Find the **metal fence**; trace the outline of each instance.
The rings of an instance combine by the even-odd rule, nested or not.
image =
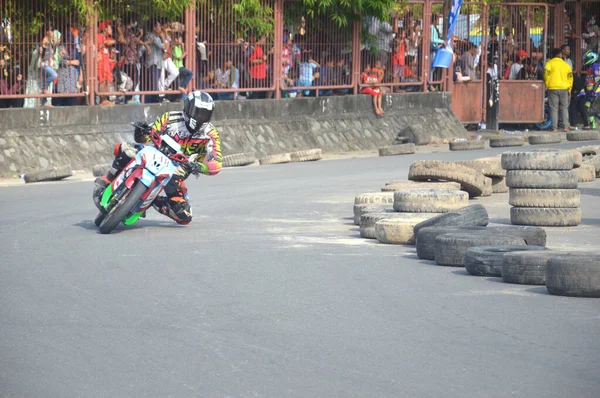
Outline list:
[[[488,54],[497,53],[501,58],[502,75],[509,72],[522,49],[531,63],[522,72],[534,78],[531,67],[543,60],[548,49],[570,40],[574,47],[574,58],[581,57],[584,46],[594,46],[593,37],[582,35],[588,29],[589,15],[599,15],[600,3],[593,1],[571,2],[551,7],[549,22],[545,5],[464,3],[454,34],[456,63],[451,70],[430,68],[437,48],[446,36],[445,16],[449,13],[442,0],[414,0],[402,5],[384,22],[368,16],[341,26],[316,10],[308,10],[301,0],[265,0],[246,2],[243,11],[239,0],[197,0],[193,8],[179,12],[157,9],[147,0],[97,0],[94,14],[81,23],[71,8],[55,6],[67,2],[55,0],[0,0],[0,107],[19,106],[134,103],[141,102],[178,101],[185,92],[198,88],[208,91],[221,100],[357,94],[374,85],[388,92],[403,92],[451,89],[458,65],[464,78],[470,52],[477,61],[470,80],[482,81]],[[569,17],[573,28],[572,37],[567,36],[566,21]],[[366,79],[369,74],[378,78],[376,82]],[[583,23],[574,23],[584,12]]]

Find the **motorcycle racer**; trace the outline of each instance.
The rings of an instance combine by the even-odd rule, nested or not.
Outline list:
[[[157,132],[162,135],[166,134],[180,144],[182,152],[191,157],[189,162],[178,166],[173,176],[164,189],[166,197],[162,196],[157,197],[152,205],[158,212],[167,216],[180,224],[189,224],[192,220],[192,211],[189,201],[185,180],[192,174],[217,175],[222,168],[222,159],[219,133],[210,122],[214,108],[214,101],[208,93],[200,91],[194,91],[185,98],[182,111],[166,112],[155,121],[149,129],[153,132]],[[101,196],[106,188],[142,147],[146,143],[150,141],[148,132],[142,128],[136,127],[134,137],[135,143],[123,142],[116,145],[114,151],[115,158],[110,169],[107,174],[96,179],[93,194],[94,203],[101,211],[105,211],[100,204]]]
[[[584,65],[588,67],[585,91],[586,100],[585,107],[588,111],[600,93],[600,56],[595,52],[590,50],[585,53],[583,61]],[[591,128],[596,129],[596,118],[594,114],[589,116]]]

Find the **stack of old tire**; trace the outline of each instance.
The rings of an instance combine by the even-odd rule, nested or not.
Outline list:
[[[467,192],[471,198],[482,196],[490,196],[493,191],[491,178],[485,176],[479,171],[473,168],[452,162],[447,162],[435,160],[421,160],[413,163],[409,170],[408,179],[414,181],[449,181],[461,184],[461,189]]]
[[[379,221],[383,221],[378,228],[381,241],[385,243],[406,244],[412,240],[412,229],[414,225],[436,215],[423,209],[444,208],[451,208],[456,207],[460,197],[464,201],[468,200],[468,194],[460,191],[460,185],[455,183],[419,183],[411,181],[393,181],[393,185],[386,185],[381,192],[364,193],[355,197],[354,210],[354,223],[360,226],[360,234],[362,238],[373,239],[378,239],[376,227]],[[399,196],[403,197],[404,207],[394,204]]]
[[[594,177],[600,177],[600,146],[585,146],[583,147],[578,147],[573,151],[580,153],[582,157],[582,167],[586,167],[594,170]],[[581,180],[581,175],[580,177],[580,182],[585,182]]]
[[[502,167],[507,170],[506,183],[509,188],[509,202],[512,206],[510,213],[511,223],[517,225],[544,226],[578,226],[581,220],[580,193],[577,189],[578,181],[577,174],[573,171],[575,160],[573,156],[569,151],[561,150],[553,151],[535,151],[507,152],[502,155]]]
[[[501,166],[501,160],[499,156],[495,157],[489,157],[463,161],[457,161],[454,163],[471,168],[479,172],[485,176],[491,179],[491,183],[492,193],[508,193],[508,188],[505,182],[506,171]],[[514,138],[513,136],[508,138]]]
[[[414,244],[414,225],[431,218],[440,213],[447,213],[468,206],[469,196],[467,192],[461,191],[457,183],[449,183],[457,185],[454,189],[422,188],[399,190],[394,192],[393,210],[398,214],[411,214],[415,216],[407,218],[401,216],[390,219],[381,219],[375,223],[375,237],[379,242],[387,244]]]

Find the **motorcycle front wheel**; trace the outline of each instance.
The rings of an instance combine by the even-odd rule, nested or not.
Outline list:
[[[147,189],[145,185],[139,181],[137,181],[129,193],[121,204],[117,204],[105,217],[100,224],[99,231],[103,234],[107,234],[111,232],[125,217],[129,215],[134,207],[139,201],[141,197]]]

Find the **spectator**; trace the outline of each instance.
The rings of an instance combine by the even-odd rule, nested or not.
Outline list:
[[[104,21],[99,25],[100,32],[97,37],[98,59],[97,77],[99,84],[98,88],[99,92],[109,92],[113,79],[111,64],[111,51],[116,43],[116,42],[112,37],[112,26],[110,21]],[[115,104],[107,99],[109,98],[105,95],[100,97],[100,105],[105,106],[110,106]]]
[[[288,65],[292,69],[296,64],[300,62],[300,58],[301,52],[300,48],[294,43],[293,36],[289,35],[285,44],[282,49],[282,60],[283,64]]]
[[[164,47],[161,38],[162,29],[161,24],[158,20],[154,20],[152,27],[152,32],[148,33],[146,37],[146,42],[149,43],[146,53],[146,59],[145,66],[147,74],[146,86],[144,91],[159,91],[159,80],[160,72],[163,67],[163,55]],[[145,95],[145,103],[155,103],[159,101],[158,94]]]
[[[54,44],[54,33],[52,27],[49,25],[45,31],[46,33],[42,41],[42,47],[40,52],[41,60],[40,64],[42,73],[41,80],[41,89],[44,94],[51,94],[49,87],[58,76],[53,67],[54,63],[54,55],[55,51]],[[47,98],[42,98],[40,102],[43,106],[51,107],[52,105],[47,102]]]
[[[183,60],[188,56],[184,49],[183,39],[181,33],[177,32],[175,35],[175,41],[172,52],[172,56],[173,62],[176,68],[178,68],[179,74],[179,89],[182,93],[182,101],[187,93],[187,88],[193,76],[193,72],[186,68],[185,68]]]
[[[77,87],[79,74],[77,67],[79,66],[79,60],[68,51],[69,45],[63,45],[59,47],[60,59],[58,73],[58,77],[57,92],[60,94],[75,94],[79,92]],[[58,97],[53,100],[56,106],[73,106],[75,103],[76,97]]]
[[[392,61],[393,71],[393,83],[400,83],[404,76],[404,67],[406,63],[406,52],[408,44],[404,30],[400,28],[398,35],[400,36],[394,40],[394,45]]]
[[[370,85],[363,88],[359,91],[363,94],[370,94],[372,98],[375,115],[381,116],[385,113],[382,108],[382,93],[380,87],[376,84],[381,83],[383,76],[383,72],[380,67],[381,65],[381,61],[377,61],[372,68],[367,64],[361,76],[361,80],[363,84]]]
[[[528,53],[521,49],[517,53],[517,57],[515,63],[512,64],[510,69],[509,76],[509,80],[517,80],[519,73],[523,67],[523,63],[525,59],[529,57]]]
[[[350,73],[345,63],[345,58],[341,55],[338,60],[334,69],[334,85],[348,85],[351,83],[350,78]],[[348,93],[349,89],[346,88],[334,89],[334,95],[345,95]]]
[[[560,120],[563,124],[565,133],[569,131],[568,126],[569,115],[568,114],[569,98],[573,84],[573,74],[571,69],[567,63],[562,59],[562,50],[559,48],[553,50],[552,59],[547,62],[545,68],[544,80],[546,87],[549,106],[551,110],[551,117],[552,123],[551,128],[553,132],[557,132],[559,121],[559,110],[560,112]]]
[[[223,69],[220,68],[216,70],[215,76],[217,85],[216,88],[225,89],[235,89],[239,88],[239,74],[237,68],[233,64],[231,55],[226,55]],[[233,100],[237,98],[237,93],[231,92],[225,93],[219,93],[217,98],[220,100]]]
[[[477,71],[475,65],[475,58],[477,51],[477,47],[472,44],[474,43],[468,42],[467,45],[467,51],[465,51],[461,58],[464,69],[462,71],[463,77],[468,77],[472,80],[478,80]]]
[[[160,70],[159,91],[167,91],[179,75],[179,70],[173,62],[172,57],[172,29],[168,24],[164,24],[161,30],[161,37],[163,45],[163,52],[162,54],[163,58],[162,69]],[[164,102],[168,102],[163,93],[160,96]]]
[[[586,45],[586,49],[593,51],[598,51],[598,39],[600,35],[600,30],[596,23],[596,19],[594,15],[592,15],[584,26],[582,32],[582,37],[584,38]]]
[[[144,30],[138,27],[138,21],[137,16],[130,13],[126,20],[127,24],[124,33],[124,44],[123,63],[122,70],[132,81],[133,90],[135,90],[139,83],[140,74],[138,68],[140,61],[140,46],[148,46],[148,44],[141,39],[144,37]],[[126,96],[126,103],[135,103],[132,96]]]
[[[562,57],[565,61],[571,68],[572,72],[574,70],[573,67],[573,63],[571,59],[570,60],[571,51],[570,46],[567,44],[565,44],[561,46]]]
[[[320,67],[318,63],[311,58],[308,52],[304,52],[302,55],[301,62],[299,66],[299,73],[298,86],[303,87],[309,87],[313,85],[314,79],[319,77],[318,72],[314,74],[314,70]],[[310,96],[310,90],[305,90],[300,93],[302,97],[303,96]]]
[[[201,78],[198,84],[198,89],[202,90],[206,90],[215,88],[217,83],[215,79],[215,72],[211,70],[208,70],[205,75]]]
[[[404,77],[402,82],[407,83],[415,83],[420,82],[415,72],[417,67],[416,58],[407,54],[406,60],[406,64],[404,67]],[[419,86],[411,86],[406,90],[410,92],[415,92],[419,91]]]
[[[531,58],[525,58],[523,62],[523,67],[522,67],[517,75],[516,80],[532,80],[534,79],[534,75],[535,67],[533,66]]]
[[[287,61],[282,59],[282,68],[281,85],[283,89],[286,89],[295,85],[294,81],[291,76],[292,71],[291,67]],[[283,90],[281,95],[285,98],[290,97],[296,97],[298,91],[289,90]]]
[[[328,54],[325,58],[325,65],[321,65],[319,69],[319,77],[317,81],[316,85],[321,86],[330,86],[334,85],[334,64],[333,59]],[[333,89],[325,89],[319,91],[319,96],[333,96]]]
[[[6,63],[5,54],[1,54],[0,61],[0,95],[14,95],[20,93],[22,86],[22,74],[17,70],[11,70]],[[20,101],[13,99],[0,99],[0,108],[7,108],[18,107]]]
[[[577,112],[581,116],[583,123],[583,130],[590,130],[591,128],[586,106],[585,107],[586,99],[585,91],[586,85],[587,71],[584,65],[581,72],[574,76],[573,88],[571,92],[571,101],[569,107],[569,111],[570,129],[574,129],[576,122]]]
[[[265,35],[260,35],[248,58],[249,64],[250,64],[249,71],[251,78],[251,88],[259,88],[266,87],[267,67],[267,56],[264,52],[263,47],[265,43]],[[265,98],[266,94],[264,91],[252,92],[251,98],[256,99],[260,99]]]
[[[446,43],[441,37],[441,34],[439,30],[437,25],[441,19],[443,21],[443,14],[432,14],[431,26],[430,47],[431,65],[430,63],[431,74],[430,79],[438,82],[441,78],[441,72],[440,68],[433,68],[433,61],[437,52],[440,48],[445,47]],[[438,91],[433,85],[429,85],[429,91]]]

